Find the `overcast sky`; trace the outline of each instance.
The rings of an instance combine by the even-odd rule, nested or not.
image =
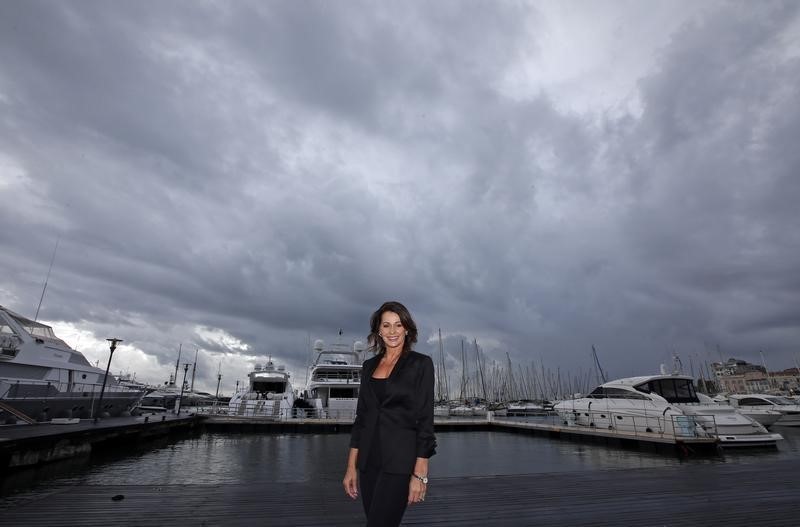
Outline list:
[[[422,330],[417,350],[435,354],[437,327],[442,329],[452,368],[460,364],[460,340],[476,339],[490,358],[577,372],[592,369],[591,344],[611,377],[653,373],[676,352],[685,365],[732,356],[760,362],[760,350],[772,371],[794,366],[800,344],[800,3],[793,1],[380,2],[368,1],[8,1],[0,2],[0,304],[33,318],[57,240],[59,246],[39,317],[93,361],[107,361],[106,337],[125,339],[111,367],[162,384],[173,370],[179,344],[191,355],[199,349],[198,387],[214,392],[219,366],[224,393],[266,356],[288,366],[298,387],[304,383],[310,339],[364,339],[370,313],[387,299],[407,304]]]

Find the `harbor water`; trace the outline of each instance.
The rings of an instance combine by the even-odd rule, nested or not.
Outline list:
[[[255,485],[278,482],[330,481],[330,485],[338,485],[342,477],[349,439],[349,434],[251,434],[205,433],[174,440],[162,440],[124,451],[99,453],[88,457],[67,460],[18,471],[0,477],[0,506],[65,485],[123,485],[238,484]],[[776,448],[728,450],[716,458],[684,459],[652,453],[501,431],[450,431],[437,433],[438,453],[431,461],[430,473],[433,479],[472,476],[511,475],[673,466],[704,463],[756,463],[786,459],[800,459],[800,428],[773,427],[786,438]]]

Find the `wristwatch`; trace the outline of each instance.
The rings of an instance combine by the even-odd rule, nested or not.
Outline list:
[[[428,484],[428,477],[426,476],[421,476],[414,473],[413,476],[417,478],[419,480],[424,484]]]

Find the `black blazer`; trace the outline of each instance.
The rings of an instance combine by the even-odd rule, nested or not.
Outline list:
[[[359,449],[357,465],[360,470],[365,470],[376,427],[380,427],[379,433],[382,471],[390,473],[412,474],[417,457],[428,458],[434,455],[436,445],[433,424],[434,369],[432,359],[426,355],[411,351],[399,359],[386,382],[386,395],[384,402],[380,404],[370,384],[370,379],[380,360],[380,356],[372,357],[363,363],[356,417],[352,428],[350,446]]]

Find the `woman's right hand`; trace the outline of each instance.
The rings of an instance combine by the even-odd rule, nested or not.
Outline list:
[[[343,481],[344,488],[347,495],[353,499],[356,499],[358,496],[357,479],[358,478],[356,469],[353,467],[348,467],[345,474]]]

